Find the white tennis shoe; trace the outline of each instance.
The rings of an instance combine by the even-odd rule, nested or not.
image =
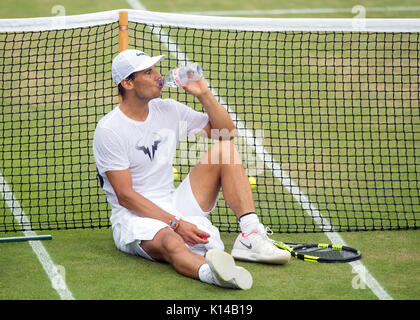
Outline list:
[[[238,260],[275,264],[287,264],[291,258],[291,254],[287,250],[283,250],[277,247],[273,243],[274,241],[267,236],[267,231],[272,232],[269,228],[265,228],[262,224],[259,224],[257,230],[248,234],[240,233],[235,242],[231,253],[234,258]]]
[[[242,267],[236,266],[233,257],[229,254],[221,250],[216,249],[212,249],[207,252],[205,258],[212,272],[215,283],[219,286],[227,288],[239,289],[246,290],[252,287],[253,280],[251,274],[247,270]]]

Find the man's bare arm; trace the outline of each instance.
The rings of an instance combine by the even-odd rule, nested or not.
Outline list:
[[[162,209],[152,202],[135,191],[132,187],[132,179],[130,169],[125,170],[117,171],[109,171],[106,173],[107,177],[113,188],[117,196],[120,205],[126,208],[138,216],[156,219],[168,224],[169,222],[175,216]],[[208,238],[210,235],[199,229],[194,225],[186,221],[182,221],[176,231],[184,240],[187,244],[192,245],[199,243],[207,243],[208,241],[200,237],[201,236]]]
[[[236,135],[236,129],[235,125],[226,109],[218,102],[209,88],[205,79],[201,78],[200,80],[191,82],[183,86],[186,92],[191,94],[198,98],[209,117],[209,122],[203,130],[208,138],[219,140],[232,140]]]

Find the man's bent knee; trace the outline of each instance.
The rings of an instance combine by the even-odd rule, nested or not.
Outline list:
[[[159,231],[155,236],[153,240],[142,241],[141,246],[154,260],[170,262],[172,255],[178,250],[187,249],[183,240],[180,236],[168,228],[166,228]]]

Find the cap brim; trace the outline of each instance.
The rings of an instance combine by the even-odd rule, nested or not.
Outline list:
[[[160,56],[155,56],[150,58],[147,62],[135,68],[133,72],[138,72],[149,68],[153,66],[159,62],[165,59],[167,57],[164,55],[158,55]]]

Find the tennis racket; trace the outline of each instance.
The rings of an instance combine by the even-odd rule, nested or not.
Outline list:
[[[274,244],[281,249],[289,251],[293,257],[306,261],[324,263],[342,263],[349,262],[361,259],[362,255],[360,251],[354,248],[346,246],[331,244],[321,244],[315,243],[311,244],[307,243],[286,243],[274,241]]]

